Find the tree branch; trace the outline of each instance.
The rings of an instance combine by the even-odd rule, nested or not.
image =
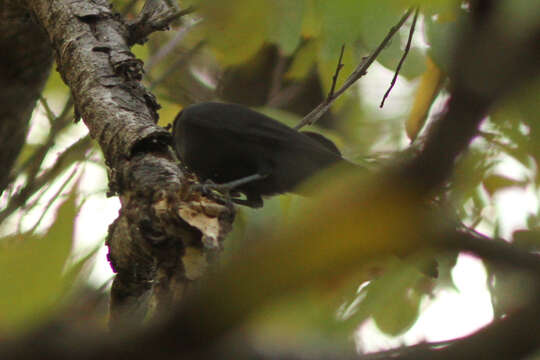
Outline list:
[[[89,129],[91,137],[98,139],[108,164],[113,167],[126,155],[131,156],[138,145],[150,141],[165,149],[169,136],[168,132],[156,126],[158,104],[153,96],[136,81],[141,78],[142,63],[132,54],[126,41],[127,28],[112,14],[106,1],[102,0],[84,6],[78,1],[72,0],[67,2],[51,1],[30,1],[32,9],[48,33],[56,50],[58,68],[73,94],[78,112]]]
[[[536,288],[536,295],[529,305],[509,315],[503,319],[498,320],[469,336],[453,340],[444,344],[424,344],[363,356],[361,360],[381,360],[385,359],[400,360],[448,360],[461,359],[465,360],[488,359],[500,360],[507,359],[522,359],[534,352],[540,344],[540,309],[537,305],[540,297]]]
[[[332,79],[332,83],[331,88],[328,95],[328,98],[332,98],[334,95],[335,89],[339,75],[340,72],[344,65],[343,65],[342,61],[345,48],[345,44],[343,44],[341,48],[340,54],[334,75]]]
[[[489,16],[478,21],[479,14],[471,14],[475,21],[465,22],[462,26],[449,73],[451,81],[450,98],[446,105],[446,109],[441,118],[434,123],[427,133],[422,150],[414,160],[400,170],[404,178],[408,178],[422,192],[432,192],[448,180],[453,170],[456,158],[465,151],[469,144],[478,133],[478,128],[492,106],[513,91],[540,74],[540,66],[536,60],[540,57],[540,23],[532,24],[531,31],[526,34],[508,36],[508,30],[499,24],[497,16]],[[488,64],[484,59],[492,59]]]
[[[128,43],[130,46],[136,44],[144,44],[151,33],[158,31],[168,30],[171,23],[183,16],[191,13],[195,11],[194,7],[189,7],[185,9],[181,10],[168,6],[165,1],[159,0],[146,0],[145,4],[141,12],[136,19],[128,24],[129,34],[128,39]]]
[[[400,71],[403,64],[409,52],[417,21],[419,12],[419,7],[417,7],[415,11],[414,17],[411,26],[406,46],[403,54],[400,60],[395,72],[392,80],[390,86],[384,95],[379,108],[383,107],[386,99],[389,95],[395,84]]]
[[[412,13],[413,9],[410,7],[395,26],[391,28],[389,32],[379,45],[369,57],[363,59],[362,61],[349,76],[338,90],[330,95],[320,104],[302,119],[300,123],[294,127],[298,130],[307,125],[311,125],[319,119],[328,110],[335,100],[359,79],[366,74],[368,69],[378,56],[382,50],[386,48],[391,39],[399,30]]]
[[[0,213],[0,223],[2,222],[15,211],[26,204],[27,200],[44,186],[55,178],[66,169],[73,164],[84,160],[86,150],[90,148],[91,144],[91,140],[87,135],[73,144],[61,154],[58,157],[54,165],[38,177],[27,183],[26,185],[10,196],[9,202],[5,208]]]
[[[18,0],[5,0],[0,8],[0,48],[5,50],[0,61],[0,105],[0,141],[2,148],[0,155],[0,166],[2,170],[0,174],[0,195],[10,182],[10,172],[25,142],[32,111],[48,77],[53,60],[50,45],[43,31]]]
[[[213,202],[194,192],[185,200],[182,195],[190,180],[178,167],[168,146],[170,142],[170,132],[156,125],[158,105],[153,95],[140,84],[143,63],[133,55],[129,48],[130,28],[110,8],[107,0],[82,1],[78,0],[32,0],[28,4],[47,32],[55,49],[59,71],[72,92],[76,109],[89,129],[90,136],[98,141],[110,171],[109,192],[119,194],[122,206],[119,217],[110,228],[107,241],[111,266],[117,273],[111,293],[111,326],[116,329],[125,321],[137,323],[143,319],[152,306],[154,316],[170,307],[171,303],[182,298],[191,283],[202,275],[231,225],[234,215],[233,209]]]

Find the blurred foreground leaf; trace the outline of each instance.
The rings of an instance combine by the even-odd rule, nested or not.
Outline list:
[[[50,313],[62,294],[64,287],[63,271],[71,251],[73,236],[73,225],[78,209],[75,204],[76,195],[74,191],[59,209],[54,223],[45,235],[25,234],[17,235],[2,239],[0,251],[0,282],[2,286],[2,296],[0,296],[0,330],[14,329],[21,330],[38,322]]]
[[[264,305],[306,289],[334,283],[341,278],[350,278],[364,269],[375,259],[391,256],[405,256],[430,246],[435,231],[442,231],[441,221],[435,221],[437,214],[425,204],[423,198],[404,184],[370,178],[361,169],[347,173],[334,168],[308,185],[320,195],[314,199],[305,201],[300,209],[290,214],[286,224],[271,227],[273,231],[261,233],[261,241],[254,242],[220,271],[219,275],[209,280],[198,298],[196,308],[187,307],[184,315],[195,321],[200,321],[200,317],[212,319],[211,323],[218,329],[240,323]],[[393,333],[400,332],[411,324],[416,317],[419,294],[410,299],[408,291],[397,291],[401,300],[407,304],[408,314],[393,325],[379,316],[385,330]],[[417,277],[411,276],[412,282],[416,282]],[[205,309],[203,314],[195,309]],[[358,285],[364,281],[359,278]],[[410,287],[407,282],[402,286]],[[414,268],[411,272],[419,273]]]

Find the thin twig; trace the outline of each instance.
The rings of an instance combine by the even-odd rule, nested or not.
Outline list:
[[[68,118],[73,106],[73,97],[70,95],[61,113],[51,124],[51,128],[46,141],[35,150],[31,156],[19,167],[13,170],[8,182],[12,183],[18,175],[29,169],[27,172],[27,177],[30,182],[35,178],[40,168],[42,163],[50,148],[53,144],[59,132],[66,128],[71,123],[72,119]]]
[[[31,203],[27,204],[24,205],[23,210],[28,212],[35,208],[38,204],[42,202],[42,199],[47,193],[48,188],[46,187],[39,190],[39,194],[34,196],[32,196],[32,200]],[[91,157],[94,152],[94,148],[90,147],[89,149],[85,151],[84,155],[85,157],[84,161],[86,162],[89,157]],[[66,166],[65,169],[66,169],[70,166]],[[68,148],[66,151],[70,150]]]
[[[335,100],[359,79],[366,74],[368,68],[372,64],[383,49],[387,46],[391,39],[399,30],[405,22],[410,16],[414,8],[407,9],[407,11],[396,25],[392,27],[387,35],[373,53],[368,57],[363,59],[361,62],[345,81],[341,88],[337,90],[332,98],[327,98],[313,110],[303,118],[299,124],[295,128],[297,130],[308,124],[312,124],[320,118],[328,110]]]
[[[136,19],[128,24],[129,33],[128,42],[130,44],[143,44],[149,35],[156,31],[160,31],[167,30],[172,22],[183,16],[192,13],[196,9],[192,6],[182,10],[168,10],[157,13],[157,3],[147,0],[143,9]]]
[[[30,231],[32,233],[38,228],[46,214],[47,214],[53,203],[57,200],[60,195],[76,174],[78,172],[79,168],[76,164],[74,168],[72,171],[64,181],[60,187],[50,199],[46,205],[43,209],[42,213]]]
[[[63,109],[59,116],[57,117],[60,119],[65,119],[71,112],[73,108],[74,104],[74,100],[72,92],[70,92]]]
[[[344,43],[341,48],[340,54],[336,68],[335,72],[332,78],[332,83],[331,88],[329,92],[328,97],[330,100],[334,95],[334,93],[337,82],[338,77],[340,72],[344,65],[342,62],[343,57],[344,53],[345,45]]]
[[[178,19],[183,16],[193,13],[196,10],[194,6],[189,6],[189,7],[182,10],[177,11],[164,18],[163,21],[165,23],[170,23]]]
[[[383,107],[386,99],[389,95],[395,84],[400,71],[403,64],[409,52],[416,25],[419,12],[419,6],[415,10],[413,21],[410,29],[407,43],[402,56],[397,67],[390,85],[388,89],[384,95],[379,108]]]
[[[73,144],[62,153],[58,157],[55,164],[33,181],[27,184],[10,197],[9,203],[7,205],[0,213],[0,223],[1,223],[18,208],[24,205],[33,194],[58,175],[65,169],[72,164],[76,162],[84,159],[84,153],[92,144],[92,139],[87,135]]]
[[[56,116],[50,107],[46,99],[41,95],[40,94],[39,100],[41,104],[45,110],[46,116],[49,122],[49,125],[52,127],[56,119]]]

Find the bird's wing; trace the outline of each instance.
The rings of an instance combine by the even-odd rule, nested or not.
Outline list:
[[[341,160],[340,156],[322,144],[314,138],[297,131],[263,114],[245,108],[239,109],[228,104],[227,111],[219,111],[220,109],[211,109],[206,113],[187,114],[186,123],[186,131],[193,127],[200,131],[210,132],[226,141],[235,141],[248,145],[253,145],[257,148],[270,148],[284,152],[291,151],[304,154],[309,157],[316,153],[321,155],[315,159],[323,158],[326,163]]]

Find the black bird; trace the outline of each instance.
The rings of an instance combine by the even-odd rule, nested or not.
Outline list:
[[[210,181],[216,184],[228,184],[233,190],[233,195],[244,194],[246,199],[233,198],[234,202],[253,207],[262,207],[262,196],[292,191],[299,184],[318,171],[340,162],[346,162],[333,142],[318,133],[297,131],[267,116],[240,105],[211,102],[207,102],[186,107],[176,117],[173,126],[173,134],[175,151],[184,164],[202,180]]]

